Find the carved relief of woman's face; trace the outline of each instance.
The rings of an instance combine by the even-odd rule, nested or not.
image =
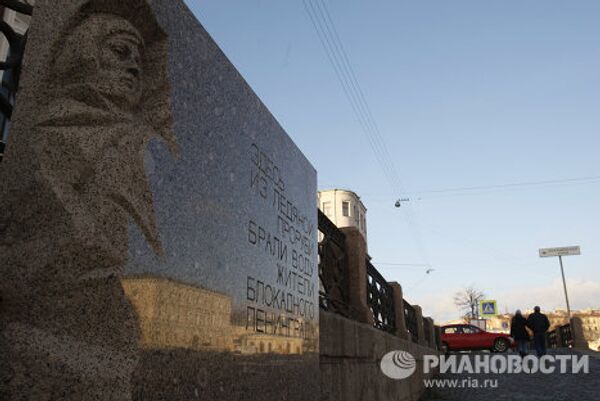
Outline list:
[[[145,92],[149,91],[147,86],[149,81],[144,75],[156,70],[156,65],[147,63],[145,51],[146,44],[140,31],[127,19],[113,14],[97,13],[85,17],[70,29],[57,49],[50,79],[53,86],[61,97],[76,99],[91,106],[132,115],[138,112]]]
[[[108,97],[112,99],[122,107],[129,109],[133,108],[140,102],[142,94],[142,84],[141,80],[142,70],[142,44],[137,33],[133,27],[128,30],[121,30],[110,34],[100,43],[99,52],[99,62],[98,81],[101,87],[101,91]]]

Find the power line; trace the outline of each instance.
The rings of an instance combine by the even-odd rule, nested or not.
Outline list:
[[[430,190],[415,192],[414,195],[425,194],[445,193],[452,192],[459,192],[474,191],[492,189],[499,189],[523,187],[538,186],[552,184],[577,183],[584,182],[589,182],[600,181],[600,176],[589,176],[585,177],[578,177],[555,180],[535,181],[511,183],[492,185],[476,186],[452,188]]]
[[[372,112],[363,90],[357,78],[342,41],[327,7],[323,0],[303,0],[304,6],[323,48],[356,118],[372,149],[375,157],[383,172],[385,178],[395,192],[400,193],[406,192]],[[422,259],[428,261],[427,253],[421,237],[420,230],[409,205],[405,217],[409,227],[413,232],[413,236]]]
[[[360,83],[357,78],[344,46],[329,12],[324,2],[321,0],[322,7],[324,15],[321,10],[321,15],[323,19],[327,18],[327,27],[331,26],[331,30],[333,33],[334,43],[337,43],[336,49],[341,55],[343,61],[346,68],[346,72],[351,78],[351,82],[354,90],[359,99],[359,103],[362,107],[363,112],[366,116],[367,122],[374,139],[374,143],[378,148],[379,153],[381,154],[383,163],[387,164],[392,180],[395,180],[398,185],[402,187],[400,180],[392,162],[376,122],[373,116],[369,105],[366,99]]]
[[[318,18],[323,15],[321,9],[313,2],[309,0],[304,0],[305,9],[310,18],[323,48],[332,66],[340,84],[358,122],[364,132],[377,160],[381,166],[388,182],[394,182],[393,174],[389,164],[385,158],[380,146],[375,136],[373,125],[370,120],[366,111],[364,103],[358,93],[358,85],[351,72],[351,67],[347,62],[347,57],[343,57],[339,50],[344,47],[336,41],[337,37],[332,34],[335,30],[329,26],[328,21],[324,18]]]
[[[552,180],[534,181],[478,186],[450,188],[419,191],[402,195],[411,198],[402,200],[404,204],[410,201],[432,200],[449,197],[488,194],[506,190],[516,190],[527,189],[533,187],[558,187],[568,185],[595,184],[600,183],[600,176],[587,176]],[[369,199],[370,202],[384,202],[391,203],[394,199],[392,194],[386,196],[382,194],[378,195],[366,193],[363,193],[362,196]],[[419,195],[437,194],[442,196],[421,196]]]
[[[374,264],[388,266],[402,266],[423,267],[427,267],[430,265],[426,264],[421,264],[401,263],[395,263],[375,262],[371,262]]]

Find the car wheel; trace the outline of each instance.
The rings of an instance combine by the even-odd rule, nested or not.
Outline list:
[[[498,352],[506,352],[509,348],[509,341],[504,338],[498,338],[494,341],[493,350],[493,351]]]

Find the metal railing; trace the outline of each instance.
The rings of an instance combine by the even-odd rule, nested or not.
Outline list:
[[[371,263],[367,259],[367,304],[372,313],[375,327],[387,332],[394,333],[396,328],[393,289],[384,278]]]
[[[322,310],[338,314],[348,318],[362,320],[362,312],[351,302],[349,261],[349,257],[345,235],[322,211],[318,210],[319,244],[318,248],[319,264],[319,305]],[[366,303],[371,316],[374,327],[385,332],[393,334],[397,333],[396,311],[393,288],[367,258],[365,262],[366,266]],[[410,340],[417,343],[419,339],[418,329],[419,325],[416,309],[404,299],[404,316]],[[431,327],[426,327],[424,335],[433,342],[439,342],[439,331],[431,332]]]
[[[547,344],[549,348],[567,348],[573,346],[573,340],[572,335],[571,328],[570,324],[565,324],[554,329],[546,334]]]
[[[319,209],[318,214],[318,228],[320,233],[320,237],[318,249],[319,263],[319,277],[320,281],[319,296],[319,305],[321,309],[339,314],[347,317],[350,316],[350,298],[347,277],[348,273],[347,268],[347,258],[345,242],[345,235]]]
[[[415,310],[411,304],[404,299],[404,313],[406,325],[407,329],[411,336],[413,342],[418,342],[418,330],[417,315]]]
[[[9,9],[19,13],[31,16],[33,12],[33,6],[26,2],[15,0],[0,0],[0,31],[7,41],[9,46],[8,52],[5,59],[0,62],[0,71],[2,71],[2,80],[0,84],[0,162],[2,159],[10,126],[16,98],[27,37],[27,32],[24,34],[17,33],[4,19],[5,10]]]
[[[573,345],[573,340],[571,328],[570,324],[566,324],[566,325],[561,326],[557,329],[559,334],[560,340],[560,344],[558,344],[558,346],[563,347],[572,347]]]
[[[557,348],[558,346],[558,339],[557,332],[558,331],[554,330],[548,333],[547,334],[547,344],[549,348]]]

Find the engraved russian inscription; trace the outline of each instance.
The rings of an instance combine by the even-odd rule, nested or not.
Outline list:
[[[264,221],[259,221],[254,217],[249,218],[247,224],[247,238],[250,245],[269,256],[272,264],[263,268],[261,277],[247,276],[247,310],[246,329],[273,335],[309,338],[315,335],[314,330],[307,322],[315,319],[316,314],[314,277],[316,270],[316,259],[314,242],[315,218],[309,218],[286,194],[285,173],[276,162],[274,157],[255,143],[250,146],[250,191],[266,210],[271,210],[271,216]]]
[[[181,0],[71,0],[58,2],[38,0],[28,39],[20,96],[0,177],[0,249],[4,263],[0,268],[0,399],[13,400],[223,400],[246,399],[261,390],[264,400],[302,401],[319,398],[318,374],[305,375],[319,370],[316,247],[316,172]]]

